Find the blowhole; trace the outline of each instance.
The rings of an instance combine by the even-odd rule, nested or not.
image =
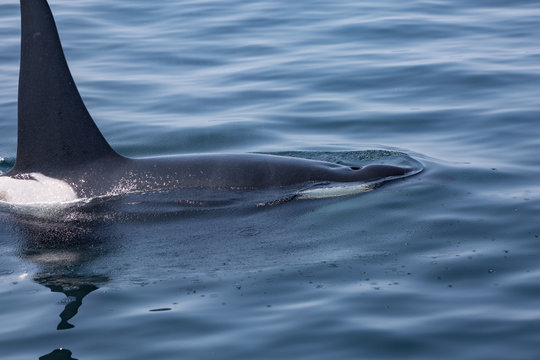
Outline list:
[[[362,167],[355,166],[351,166],[350,169],[353,170],[360,170],[361,168]]]

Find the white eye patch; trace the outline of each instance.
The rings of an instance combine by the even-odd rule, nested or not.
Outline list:
[[[372,185],[368,184],[357,184],[351,183],[351,184],[336,186],[331,186],[309,189],[303,190],[298,193],[298,199],[319,199],[344,196],[368,192],[373,190],[376,188]]]
[[[4,176],[0,176],[0,200],[12,204],[28,204],[57,203],[77,200],[77,195],[73,188],[66,182],[62,180],[51,178],[39,173],[30,173],[15,178]]]

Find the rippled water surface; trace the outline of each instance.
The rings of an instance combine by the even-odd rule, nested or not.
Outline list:
[[[539,359],[540,311],[540,157],[540,5],[535,1],[239,1],[84,1],[50,0],[69,64],[88,108],[111,145],[125,156],[142,157],[189,153],[270,152],[346,162],[384,162],[388,153],[422,162],[423,173],[387,184],[373,191],[343,197],[271,203],[274,193],[173,192],[136,194],[67,207],[33,208],[0,206],[0,359],[287,359],[409,358],[414,359]],[[7,171],[15,160],[20,18],[17,1],[0,1],[0,170]]]

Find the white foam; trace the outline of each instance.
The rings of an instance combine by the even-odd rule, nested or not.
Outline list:
[[[66,182],[62,180],[51,178],[39,173],[29,173],[28,178],[24,178],[19,179],[6,176],[0,176],[0,200],[12,204],[24,205],[41,204],[47,204],[67,202],[76,200],[78,198],[76,193],[72,186]]]

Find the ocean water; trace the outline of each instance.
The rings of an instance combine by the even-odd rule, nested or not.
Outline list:
[[[416,176],[389,183],[373,191],[335,198],[298,200],[267,204],[273,193],[147,193],[94,201],[75,207],[30,209],[0,206],[0,359],[382,359],[540,359],[540,25],[540,4],[536,1],[301,1],[82,1],[50,0],[72,74],[93,117],[112,146],[125,156],[140,157],[195,153],[278,153],[359,164],[397,160],[420,162],[425,170]],[[18,1],[0,0],[0,170],[7,171],[15,161],[20,18]]]

